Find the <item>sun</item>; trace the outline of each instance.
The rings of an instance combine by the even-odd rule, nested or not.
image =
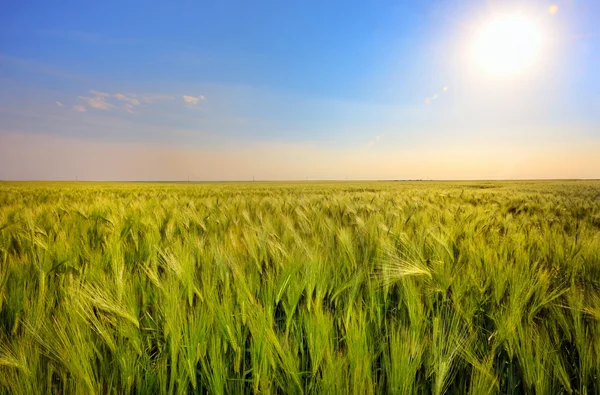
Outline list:
[[[481,26],[478,30],[473,45],[473,59],[482,73],[494,76],[511,76],[523,73],[533,68],[539,59],[542,46],[542,31],[533,19],[520,15],[513,15],[494,18]]]

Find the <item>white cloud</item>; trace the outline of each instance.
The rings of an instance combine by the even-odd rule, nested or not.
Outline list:
[[[114,107],[112,104],[107,102],[104,97],[100,96],[93,97],[91,98],[89,97],[79,96],[79,98],[87,103],[90,107],[103,110],[108,110],[109,108]]]
[[[92,90],[91,90],[88,92],[95,96],[103,97],[107,97],[111,95],[110,94],[103,92]]]
[[[140,101],[134,96],[136,95],[126,95],[121,93],[117,93],[113,95],[117,100],[118,100],[127,102],[133,105],[139,105],[140,103]]]
[[[80,105],[75,105],[71,108],[74,108],[72,109],[78,112],[85,112],[88,110],[84,107],[86,106]]]
[[[55,101],[55,104],[60,107],[63,107],[64,105],[63,103],[59,101]]]
[[[149,104],[161,101],[175,99],[171,96],[154,94],[144,95],[116,93],[109,93],[91,90],[89,92],[94,96],[79,96],[79,99],[83,100],[87,105],[88,107],[103,110],[108,110],[114,108],[120,108],[132,114],[134,113],[134,106],[139,106],[143,104]],[[186,101],[195,104],[200,100],[204,100],[204,96],[192,97],[194,96],[185,96]],[[76,111],[82,112],[88,110],[84,105],[78,105]],[[115,101],[119,101],[124,102],[122,106],[117,104]],[[55,105],[62,106],[63,104],[57,101]]]
[[[192,96],[184,95],[183,98],[185,102],[192,104],[197,104],[200,100],[204,100],[205,99],[203,95],[197,96]]]

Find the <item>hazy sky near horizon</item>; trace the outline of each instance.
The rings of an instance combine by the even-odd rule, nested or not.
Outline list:
[[[600,10],[599,0],[279,1],[143,1],[63,2],[6,0],[0,8],[0,179],[158,180],[171,180],[330,179],[600,178]],[[473,56],[473,43],[486,21],[519,14],[535,25],[540,38],[538,55],[530,67],[508,75],[489,74]]]

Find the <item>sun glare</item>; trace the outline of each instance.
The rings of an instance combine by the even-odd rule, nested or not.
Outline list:
[[[495,76],[510,76],[524,72],[532,68],[539,59],[542,43],[542,34],[541,30],[534,21],[523,16],[508,16],[491,20],[482,26],[477,33],[473,48],[473,54],[474,60],[483,73]]]

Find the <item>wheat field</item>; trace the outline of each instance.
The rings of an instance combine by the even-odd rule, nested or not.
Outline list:
[[[600,181],[520,181],[508,182],[179,183],[0,183],[0,393],[15,394],[57,393],[96,394],[268,393],[279,394],[323,393],[328,394],[522,394],[600,394]]]

